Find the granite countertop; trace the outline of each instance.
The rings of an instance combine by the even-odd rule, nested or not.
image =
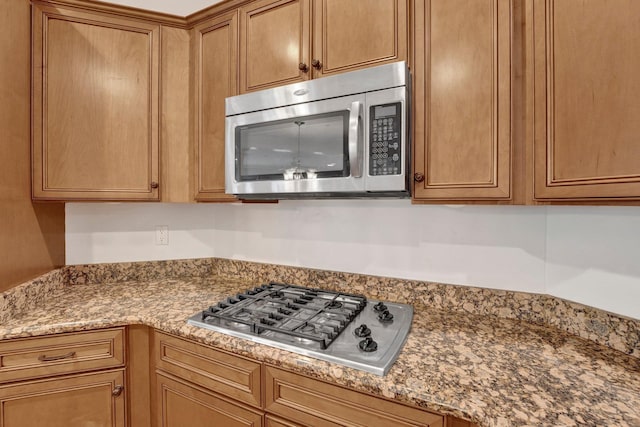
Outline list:
[[[482,426],[640,426],[640,359],[547,326],[493,316],[440,310],[416,304],[412,330],[398,359],[388,374],[382,377],[291,353],[256,343],[188,325],[186,319],[209,303],[216,302],[258,283],[247,278],[233,279],[212,275],[203,277],[132,281],[104,284],[79,284],[50,287],[34,307],[14,313],[0,322],[0,339],[5,339],[133,324],[143,324],[225,350],[283,367],[312,377],[419,406],[423,408],[472,420]]]

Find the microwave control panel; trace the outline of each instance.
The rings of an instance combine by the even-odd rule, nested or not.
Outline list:
[[[402,145],[401,110],[402,106],[400,102],[387,104],[371,106],[370,108],[369,151],[368,155],[369,161],[369,174],[373,176],[388,175],[400,175],[402,172]]]

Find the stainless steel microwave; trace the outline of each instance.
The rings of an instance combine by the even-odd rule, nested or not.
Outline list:
[[[226,98],[225,169],[225,192],[246,199],[274,199],[352,197],[409,197],[409,159],[410,153],[409,134],[409,73],[405,62],[398,62],[232,97]]]

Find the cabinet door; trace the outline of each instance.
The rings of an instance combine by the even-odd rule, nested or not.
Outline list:
[[[309,78],[310,20],[310,0],[258,0],[240,9],[240,92],[245,92],[302,81]]]
[[[125,427],[125,396],[123,392],[118,393],[117,387],[124,385],[124,370],[113,371],[23,383],[0,387],[0,424],[4,427],[31,427],[36,426],[59,427]]]
[[[262,427],[262,413],[242,406],[205,390],[182,381],[157,374],[157,394],[159,413],[157,426],[162,427],[258,427]]]
[[[236,198],[225,193],[225,98],[237,94],[237,73],[238,67],[237,42],[238,36],[237,13],[233,12],[207,21],[195,27],[193,31],[193,52],[195,60],[196,136],[197,182],[196,199],[201,201],[212,200],[228,201]]]
[[[38,199],[63,200],[86,199],[122,199],[158,200],[158,115],[159,25],[146,23],[132,19],[120,18],[68,8],[34,5],[33,36],[33,198]]]
[[[407,4],[408,0],[316,0],[314,8],[314,26],[312,64],[314,77],[333,74],[386,63],[407,60]]]
[[[450,416],[446,417],[446,422],[445,427],[478,427],[477,424],[472,423],[472,422],[460,419]]]
[[[414,201],[440,200],[492,200],[509,199],[511,195],[510,177],[511,173],[511,8],[511,0],[430,0],[423,2],[415,2],[415,59],[413,88],[414,112]]]
[[[298,374],[267,366],[265,370],[265,410],[269,412],[303,425],[318,427],[334,427],[343,426],[358,427],[443,427],[445,421],[443,416],[378,398],[302,376]]]
[[[180,338],[156,331],[154,335],[155,362],[157,368],[191,382],[252,406],[260,407],[262,402],[261,383],[261,364],[252,360],[237,355],[219,351],[203,345]]]
[[[265,417],[265,427],[304,427],[299,424],[298,424],[275,417],[267,414]]]
[[[640,199],[640,78],[640,2],[633,0],[584,0],[579,3],[547,0],[534,0],[532,10],[527,10],[533,58],[529,57],[534,81],[529,87],[533,90],[534,104],[533,119],[535,170],[534,190],[536,199],[592,200],[613,199]]]

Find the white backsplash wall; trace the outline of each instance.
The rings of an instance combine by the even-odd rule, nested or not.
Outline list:
[[[640,319],[640,207],[555,207],[548,207],[547,224],[546,289],[549,294]]]
[[[640,225],[640,208],[512,206],[412,206],[408,200],[357,200],[353,201],[283,201],[277,204],[188,204],[118,203],[108,204],[68,203],[66,209],[66,264],[116,262],[209,257],[218,257],[422,280],[540,293],[547,293],[640,319],[640,286],[640,263],[637,259]],[[160,247],[155,242],[155,226],[166,225],[169,229],[169,245]]]

